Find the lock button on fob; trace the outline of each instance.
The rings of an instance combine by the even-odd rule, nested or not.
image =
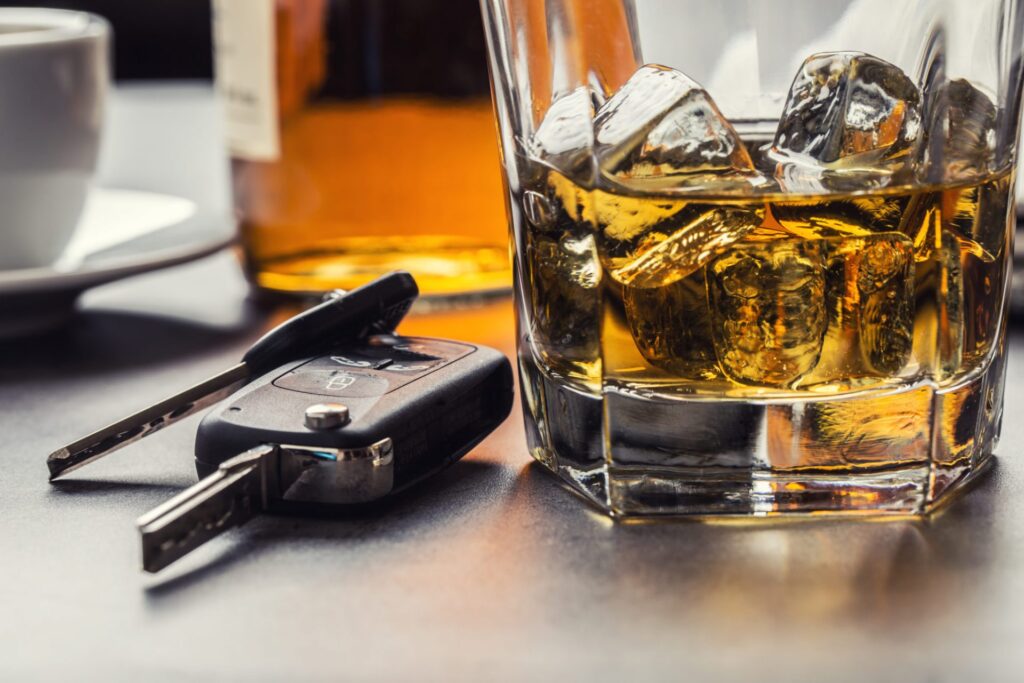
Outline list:
[[[351,349],[346,349],[310,360],[274,380],[274,385],[283,389],[338,398],[379,396],[395,390],[441,367],[473,352],[475,347],[465,344],[443,340],[423,339],[387,344],[377,337]]]

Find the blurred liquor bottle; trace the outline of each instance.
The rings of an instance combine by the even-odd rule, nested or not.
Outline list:
[[[497,141],[490,103],[478,1],[474,0],[213,0],[215,63],[218,86],[224,97],[236,203],[249,278],[260,289],[299,294],[358,286],[379,274],[400,268],[412,271],[426,295],[454,295],[507,289],[512,283]]]

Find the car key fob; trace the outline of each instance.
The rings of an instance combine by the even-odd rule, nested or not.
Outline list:
[[[203,419],[197,434],[196,463],[201,481],[137,519],[145,571],[157,572],[228,529],[242,525],[261,512],[289,511],[320,512],[371,503],[404,489],[460,458],[505,420],[513,403],[513,379],[509,361],[494,349],[446,340],[380,334],[343,343],[324,355],[291,362],[254,380]]]
[[[506,356],[490,348],[455,341],[381,334],[350,342],[323,355],[294,362],[262,376],[208,414],[199,427],[196,444],[196,465],[200,477],[206,477],[232,457],[266,443],[280,447],[268,485],[276,489],[267,496],[267,508],[284,509],[367,503],[403,489],[461,457],[499,425],[510,414],[513,398],[513,375]]]

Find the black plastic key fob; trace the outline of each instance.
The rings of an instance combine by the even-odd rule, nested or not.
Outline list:
[[[506,356],[490,348],[447,340],[378,334],[334,349],[324,355],[289,363],[257,379],[206,416],[197,432],[196,465],[201,478],[235,455],[266,443],[280,447],[271,484],[278,489],[269,496],[276,506],[306,508],[310,506],[366,503],[399,491],[461,457],[505,420],[513,402],[513,375]]]

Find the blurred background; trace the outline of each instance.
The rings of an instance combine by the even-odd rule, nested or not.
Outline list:
[[[190,92],[190,108],[160,131],[147,130],[151,160],[164,159],[153,148],[161,137],[182,134],[182,115],[194,126],[219,121],[206,142],[183,141],[190,149],[232,158],[231,185],[220,194],[232,196],[247,277],[264,294],[299,295],[357,286],[384,272],[403,268],[415,273],[423,294],[440,296],[510,291],[505,214],[478,0],[277,0],[271,4],[272,22],[270,80],[276,80],[276,104],[259,105],[258,116],[272,115],[280,139],[272,156],[255,159],[237,148],[235,122],[254,111],[235,112],[235,93],[253,97],[234,70],[259,73],[261,33],[242,27],[245,14],[256,17],[258,5],[224,3],[224,20],[217,20],[217,3],[210,0],[44,0],[40,2],[0,2],[0,6],[34,6],[88,11],[106,18],[112,26],[112,74],[118,89],[110,104],[99,181],[110,181],[111,148],[145,120],[133,116],[127,125],[120,114],[126,100],[145,98],[160,112],[182,98],[161,86],[206,88],[211,96]],[[218,37],[213,25],[223,26],[233,44],[222,53],[235,55],[230,67],[222,66],[219,103],[212,96]],[[173,186],[145,186],[118,173],[117,184],[147,190],[169,190],[199,200]],[[462,170],[458,203],[450,201],[451,180],[437,169]],[[150,164],[131,164],[134,173],[162,164]],[[204,111],[222,106],[223,117]]]
[[[488,85],[484,39],[480,24],[478,0],[332,0],[329,20],[337,25],[329,33],[340,38],[328,56],[336,64],[347,63],[349,72],[364,60],[376,62],[366,65],[362,76],[340,79],[346,70],[332,67],[328,71],[338,79],[336,87],[348,89],[352,94],[398,92],[429,86],[446,95],[488,94]],[[114,77],[119,81],[163,79],[213,79],[211,0],[47,0],[40,2],[24,1],[0,2],[3,7],[49,7],[88,11],[101,15],[111,23],[115,38]],[[431,57],[442,54],[448,67],[441,74],[433,67],[439,62]]]
[[[28,1],[0,2],[2,7],[47,7],[89,11],[105,17],[112,25],[115,36],[115,53],[114,75],[120,81],[146,79],[212,79],[211,12],[209,0],[148,0],[141,2],[134,0],[50,0],[36,2]]]

